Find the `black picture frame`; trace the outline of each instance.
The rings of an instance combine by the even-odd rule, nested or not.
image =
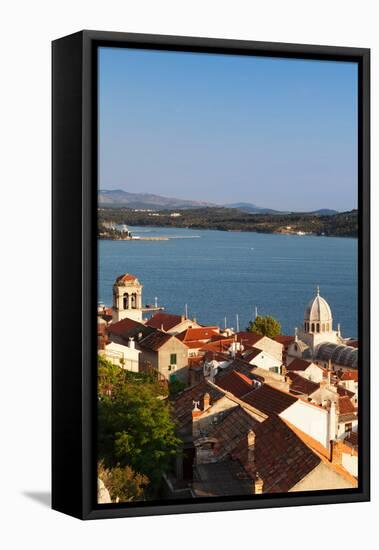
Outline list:
[[[85,30],[52,42],[52,110],[53,250],[52,333],[53,343],[52,368],[52,509],[83,519],[88,519],[292,506],[369,501],[370,495],[370,198],[370,49],[277,43],[108,32]],[[97,260],[96,236],[97,232],[97,72],[96,53],[99,46],[106,46],[294,58],[358,62],[359,71],[359,150],[358,154],[359,208],[359,346],[360,381],[359,388],[359,488],[334,491],[317,491],[279,495],[262,495],[232,499],[227,497],[217,500],[205,498],[198,502],[184,500],[101,505],[96,504],[96,352]]]

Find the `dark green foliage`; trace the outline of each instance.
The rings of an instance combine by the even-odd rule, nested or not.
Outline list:
[[[180,210],[180,217],[170,217],[172,211],[164,210],[160,211],[158,216],[150,216],[148,212],[136,212],[132,209],[122,208],[105,208],[99,209],[99,221],[102,232],[106,231],[101,223],[106,222],[139,226],[186,227],[197,229],[213,229],[229,231],[248,231],[268,233],[278,233],[285,232],[296,233],[300,231],[306,233],[311,233],[315,235],[357,237],[358,233],[358,210],[330,215],[320,215],[316,213],[261,214],[250,214],[234,208],[212,207],[194,209]],[[107,238],[119,238],[110,231]]]
[[[112,502],[127,502],[135,500],[143,500],[145,495],[145,488],[149,485],[149,480],[147,476],[137,473],[129,466],[122,467],[118,464],[112,468],[106,468],[103,462],[98,463],[98,477],[103,481],[106,488],[109,492]]]
[[[154,491],[158,488],[163,472],[168,470],[172,458],[176,453],[180,443],[175,434],[175,425],[170,414],[170,404],[167,399],[162,393],[162,386],[159,382],[149,379],[149,375],[131,373],[112,365],[101,357],[99,363],[98,439],[98,458],[103,460],[106,468],[130,466],[137,472],[147,476],[150,481],[150,489]]]
[[[276,319],[269,315],[265,316],[257,316],[255,320],[250,322],[248,329],[251,332],[255,332],[262,335],[272,338],[281,334],[281,325]]]

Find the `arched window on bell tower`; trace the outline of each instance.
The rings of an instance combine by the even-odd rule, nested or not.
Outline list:
[[[123,296],[123,309],[129,309],[129,295],[128,293],[124,293]]]
[[[133,293],[131,296],[131,307],[132,309],[136,309],[137,306],[136,301],[136,293]]]
[[[311,325],[311,332],[315,332],[315,326],[313,322]]]

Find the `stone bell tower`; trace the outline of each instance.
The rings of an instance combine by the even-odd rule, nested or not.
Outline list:
[[[117,322],[125,318],[131,319],[135,321],[142,322],[142,286],[137,278],[133,275],[127,273],[118,277],[117,278],[113,286],[113,308],[112,318],[113,322]]]

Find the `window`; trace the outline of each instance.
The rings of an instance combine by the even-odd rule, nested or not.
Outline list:
[[[172,365],[176,365],[177,363],[177,354],[170,354],[170,364]]]
[[[345,433],[349,433],[352,432],[352,424],[350,421],[349,423],[345,423]]]

